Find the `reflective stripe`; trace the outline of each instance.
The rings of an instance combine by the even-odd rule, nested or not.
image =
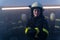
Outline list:
[[[38,37],[39,32],[39,28],[35,27],[37,28],[33,28],[36,30],[36,34],[35,37]]]
[[[35,29],[37,32],[38,34],[39,32],[39,28],[36,27]]]
[[[42,30],[48,34],[49,33],[47,29],[46,28],[42,28],[44,29]]]
[[[25,30],[25,34],[27,34],[29,29],[31,28],[29,27],[28,26]]]

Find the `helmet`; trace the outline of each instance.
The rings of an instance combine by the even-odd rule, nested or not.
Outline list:
[[[41,16],[43,13],[42,12],[44,11],[42,5],[38,2],[34,2],[33,4],[29,6],[31,8],[32,16],[35,16],[33,14],[33,10],[36,9],[40,9],[41,14],[40,12]]]
[[[32,8],[37,7],[43,8],[42,7],[42,5],[38,2],[34,2],[31,6]]]

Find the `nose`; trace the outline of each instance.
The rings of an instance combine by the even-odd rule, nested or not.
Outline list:
[[[37,9],[36,12],[37,13],[38,13]]]

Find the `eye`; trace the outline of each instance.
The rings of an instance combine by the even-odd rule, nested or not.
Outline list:
[[[40,12],[40,9],[34,9],[34,12],[37,12],[35,11]]]
[[[37,9],[38,12],[41,10]]]
[[[34,11],[36,12],[38,10],[35,9]]]

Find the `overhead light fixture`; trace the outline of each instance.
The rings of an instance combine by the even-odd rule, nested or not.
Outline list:
[[[45,9],[60,9],[60,6],[44,6],[46,7],[42,7]]]
[[[24,9],[31,9],[28,7],[11,7],[9,8],[1,8],[1,10],[13,10]],[[60,9],[60,6],[44,6],[43,9]]]
[[[24,9],[29,9],[29,7],[11,7],[9,8],[2,8],[2,10],[13,10]]]

